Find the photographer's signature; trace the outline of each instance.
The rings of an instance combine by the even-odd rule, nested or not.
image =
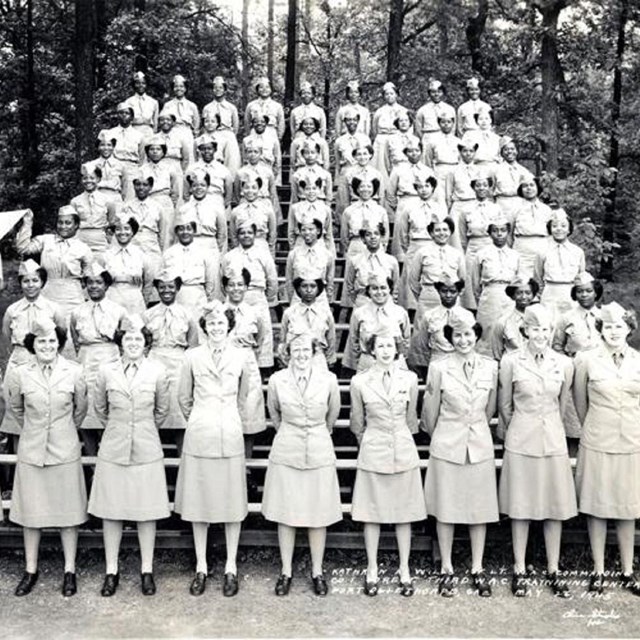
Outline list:
[[[563,619],[581,619],[586,621],[587,626],[598,626],[615,621],[619,620],[621,616],[612,608],[608,610],[597,608],[594,609],[586,613],[581,613],[574,609],[571,609],[562,615]]]

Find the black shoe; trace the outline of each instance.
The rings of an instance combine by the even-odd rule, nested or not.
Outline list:
[[[364,586],[364,593],[368,596],[373,597],[378,594],[379,586],[379,580],[374,581],[369,583],[365,575]]]
[[[76,574],[72,572],[65,572],[63,580],[62,591],[63,596],[70,597],[76,594],[77,590],[76,578]]]
[[[636,596],[640,596],[640,582],[636,576],[637,575],[633,574],[627,575],[622,575],[621,580],[623,588],[631,593]]]
[[[21,580],[16,588],[15,593],[16,596],[20,597],[28,595],[30,593],[37,582],[39,574],[37,570],[35,573],[24,572]]]
[[[446,597],[454,597],[454,575],[449,573],[442,573],[439,581],[438,588],[438,592],[441,596]]]
[[[141,574],[141,590],[144,596],[150,596],[155,595],[156,591],[156,587],[152,573],[148,572]]]
[[[603,574],[595,574],[595,573],[591,575],[588,591],[599,595],[603,594],[604,590],[604,583],[605,579]]]
[[[224,575],[223,590],[223,595],[226,597],[232,597],[237,594],[239,589],[239,585],[237,575],[229,572]]]
[[[411,580],[407,582],[401,582],[401,595],[404,597],[410,597],[414,595],[415,589]]]
[[[195,577],[191,583],[189,591],[192,596],[199,596],[203,594],[205,590],[207,577],[206,573],[202,572],[197,572]]]
[[[288,595],[291,586],[292,578],[283,574],[278,577],[275,587],[275,594],[278,596],[284,596]]]
[[[484,572],[481,572],[472,574],[472,580],[474,586],[478,592],[479,596],[484,597],[491,597],[492,591],[488,578]]]
[[[315,594],[319,596],[326,596],[328,592],[328,586],[324,576],[321,574],[312,578],[312,581]]]
[[[514,573],[512,579],[512,592],[515,597],[525,597],[530,595],[530,589],[527,578],[525,573]]]
[[[551,580],[551,587],[553,592],[555,596],[562,598],[569,598],[571,594],[570,593],[569,588],[565,580],[559,577],[558,572],[549,575],[549,579]]]
[[[119,574],[106,574],[101,591],[101,595],[104,597],[110,597],[115,594],[119,584]]]

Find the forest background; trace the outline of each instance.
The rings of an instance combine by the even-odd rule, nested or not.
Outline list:
[[[212,99],[211,79],[217,74],[227,77],[231,100],[242,111],[254,94],[254,79],[267,74],[287,113],[294,104],[300,79],[312,80],[331,123],[350,79],[361,80],[364,100],[373,112],[380,104],[380,86],[389,79],[397,83],[401,103],[414,110],[425,102],[427,80],[435,76],[447,86],[446,100],[456,106],[465,100],[464,83],[472,74],[482,79],[483,97],[494,107],[496,130],[517,140],[521,161],[543,179],[545,199],[562,205],[577,222],[576,240],[587,250],[590,270],[612,284],[622,302],[634,302],[640,293],[635,281],[640,249],[640,0],[233,0],[219,3],[207,0],[0,0],[0,209],[33,208],[42,229],[50,224],[56,209],[79,192],[79,163],[95,157],[95,138],[100,129],[115,125],[115,105],[131,94],[130,78],[137,69],[147,73],[149,94],[163,102],[169,98],[170,77],[179,72],[189,78],[189,97],[201,108]],[[230,5],[241,14],[240,25],[231,19]]]

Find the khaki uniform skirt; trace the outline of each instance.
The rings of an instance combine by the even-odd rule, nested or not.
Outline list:
[[[18,525],[31,528],[56,527],[71,527],[80,525],[87,520],[87,496],[81,461],[79,460],[67,463],[41,467],[18,461],[16,467],[9,518]]]

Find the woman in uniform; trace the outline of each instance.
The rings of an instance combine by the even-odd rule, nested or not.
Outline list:
[[[153,179],[149,195],[149,200],[159,205],[164,221],[164,225],[170,225],[175,215],[175,208],[181,196],[181,175],[171,170],[161,162],[167,153],[167,147],[164,141],[157,135],[147,141],[145,147],[146,161],[144,168]]]
[[[258,367],[253,353],[234,344],[228,334],[233,328],[233,314],[217,300],[205,304],[200,324],[207,342],[186,352],[178,384],[178,402],[187,423],[175,494],[175,510],[184,520],[192,523],[196,560],[196,574],[190,586],[190,593],[197,597],[205,591],[208,570],[206,561],[209,523],[224,523],[227,553],[223,589],[223,594],[228,597],[236,595],[239,587],[236,558],[242,522],[248,513],[245,454],[242,431],[259,431],[265,427],[263,396]]]
[[[522,204],[518,191],[519,187],[523,182],[533,178],[529,171],[517,161],[518,151],[514,141],[508,136],[502,136],[499,145],[502,162],[497,164],[493,174],[495,183],[494,192],[496,203],[500,206],[505,217],[511,222]]]
[[[547,306],[554,314],[554,321],[558,321],[562,315],[575,307],[575,303],[571,298],[571,290],[576,277],[585,270],[585,254],[583,249],[568,240],[573,230],[573,223],[562,208],[553,211],[551,217],[547,223],[547,229],[549,236],[544,252],[538,254],[534,268],[534,277],[540,285],[541,291],[541,302]]]
[[[411,523],[426,519],[426,513],[422,491],[418,452],[412,435],[418,431],[417,411],[418,381],[416,374],[400,367],[397,362],[398,354],[397,338],[382,329],[371,336],[368,348],[376,363],[367,371],[357,374],[351,381],[350,389],[351,403],[350,429],[356,436],[359,446],[357,469],[352,501],[352,520],[364,523],[364,534],[368,565],[365,580],[365,594],[374,597],[378,591],[378,547],[381,524],[395,525],[399,556],[399,575],[402,595],[409,598],[414,592],[409,566],[411,543]]]
[[[132,87],[135,93],[125,101],[133,110],[132,128],[140,132],[143,138],[151,137],[157,128],[158,122],[159,106],[158,101],[146,94],[147,84],[145,74],[141,71],[136,71],[132,77]]]
[[[97,191],[106,197],[109,202],[121,207],[123,200],[129,197],[129,178],[125,170],[124,164],[114,156],[114,152],[116,143],[116,139],[110,136],[106,130],[101,130],[98,135],[97,144],[98,158],[88,163],[91,167],[100,169],[101,175],[97,188]]]
[[[598,324],[602,337],[601,345],[576,355],[573,395],[576,410],[582,425],[582,431],[576,471],[579,510],[586,515],[594,569],[588,590],[601,595],[605,585],[605,551],[608,518],[615,521],[622,573],[621,579],[622,587],[640,597],[640,582],[633,572],[635,523],[640,516],[640,406],[638,402],[640,391],[640,355],[627,344],[628,336],[638,327],[635,315],[614,302],[603,306]]]
[[[314,86],[308,81],[303,81],[300,85],[298,93],[301,103],[292,109],[290,115],[290,128],[292,139],[302,135],[300,132],[300,125],[305,118],[313,118],[319,121],[318,132],[322,138],[326,139],[327,135],[327,125],[325,112],[323,108],[315,104],[316,90]]]
[[[520,349],[504,355],[500,364],[498,404],[501,429],[506,431],[503,462],[499,486],[500,511],[511,518],[512,540],[514,557],[513,594],[519,598],[530,594],[525,560],[530,520],[542,520],[547,560],[547,571],[554,594],[561,597],[569,597],[568,585],[558,574],[562,529],[562,522],[577,515],[576,494],[562,416],[571,393],[573,365],[569,358],[554,351],[550,346],[553,328],[553,313],[541,304],[527,306],[524,315],[524,330],[527,336],[527,344]]]
[[[185,97],[188,89],[187,80],[181,75],[175,75],[172,79],[171,89],[174,97],[165,103],[162,109],[174,114],[176,120],[175,129],[179,133],[181,138],[192,152],[194,136],[200,131],[200,115],[197,105]]]
[[[34,322],[24,341],[24,347],[35,356],[31,361],[15,369],[5,380],[8,407],[18,423],[20,435],[9,519],[23,527],[26,569],[15,591],[15,596],[25,596],[31,592],[38,579],[38,552],[42,528],[49,527],[60,527],[65,566],[62,592],[65,597],[76,594],[75,564],[79,525],[87,520],[87,500],[81,461],[81,446],[77,431],[87,413],[87,392],[82,368],[59,355],[66,339],[66,331],[56,326],[52,320],[44,316]]]
[[[340,107],[336,113],[335,120],[336,136],[342,135],[346,132],[345,113],[348,110],[354,111],[359,115],[357,131],[369,137],[371,124],[371,115],[368,108],[360,102],[361,94],[360,83],[356,80],[347,83],[345,90],[345,95],[348,102]]]
[[[167,518],[170,514],[162,448],[158,431],[167,418],[170,406],[169,386],[165,369],[157,363],[150,362],[145,356],[145,349],[151,345],[152,337],[139,315],[130,315],[123,319],[114,339],[121,351],[121,358],[114,362],[105,364],[99,369],[94,398],[94,410],[104,428],[88,508],[89,513],[103,520],[103,531],[106,565],[106,573],[101,592],[102,597],[114,596],[119,584],[118,558],[124,520],[136,522],[141,556],[141,591],[146,596],[155,595],[156,589],[153,574],[153,560],[157,520]]]
[[[89,266],[94,260],[93,253],[87,245],[76,237],[80,222],[78,214],[73,207],[65,206],[58,210],[55,233],[40,235],[32,238],[33,214],[30,210],[23,218],[23,223],[16,235],[16,249],[21,256],[40,254],[40,264],[47,271],[48,277],[42,292],[46,298],[58,306],[62,315],[68,320],[74,308],[84,300],[81,281]]]
[[[454,592],[452,553],[455,524],[469,524],[472,561],[471,571],[473,584],[481,597],[491,596],[491,587],[483,568],[483,560],[487,523],[499,520],[494,451],[489,422],[495,413],[497,404],[498,363],[476,353],[475,346],[483,330],[470,312],[460,309],[444,328],[444,336],[453,345],[454,353],[449,357],[432,363],[429,368],[422,417],[422,426],[431,436],[429,465],[425,483],[425,496],[428,513],[436,518],[439,549],[442,557],[442,564],[439,594],[449,598]]]
[[[253,123],[253,117],[259,114],[267,117],[267,129],[270,135],[276,141],[281,142],[285,132],[285,119],[284,110],[281,104],[273,100],[271,84],[268,78],[264,77],[257,80],[255,89],[258,97],[247,104],[245,113],[244,122],[246,133],[249,134]]]
[[[342,513],[335,455],[330,434],[338,417],[340,406],[340,395],[336,376],[322,367],[313,366],[314,345],[311,334],[303,333],[291,337],[288,345],[289,367],[270,376],[267,401],[270,415],[277,432],[270,452],[262,504],[262,513],[266,519],[278,523],[278,535],[282,568],[275,587],[276,596],[285,596],[289,591],[292,578],[292,564],[297,527],[307,527],[312,563],[311,575],[315,594],[324,597],[329,591],[323,572],[323,560],[327,527],[341,520]]]

